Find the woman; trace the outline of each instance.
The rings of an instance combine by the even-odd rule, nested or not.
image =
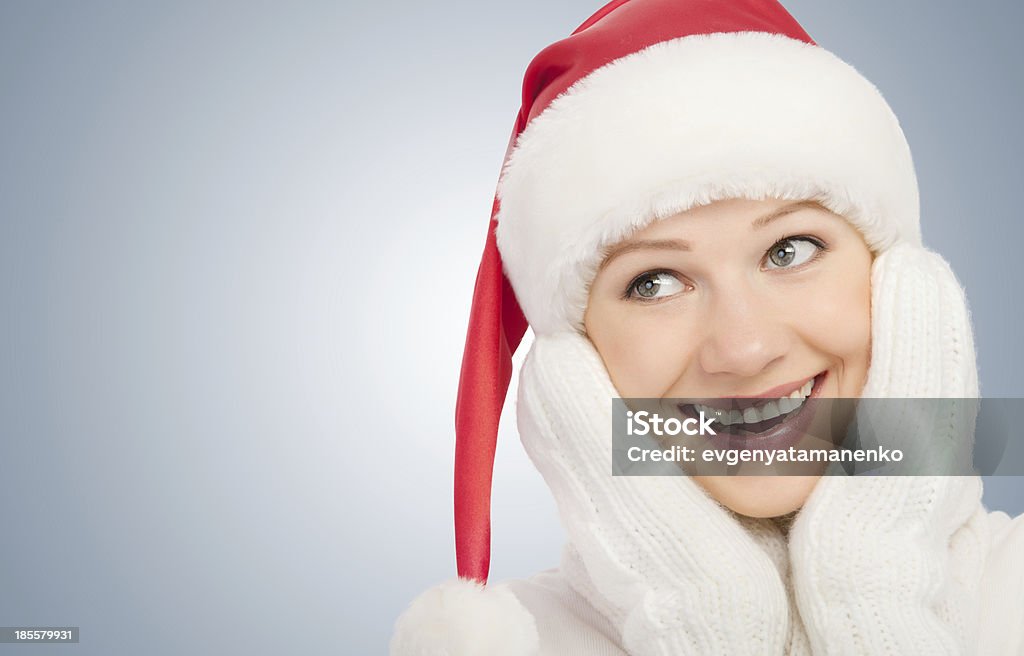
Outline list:
[[[961,289],[943,259],[921,247],[917,186],[908,146],[895,117],[876,89],[851,68],[815,44],[779,4],[770,1],[618,0],[602,8],[570,37],[540,52],[525,74],[523,104],[503,169],[474,299],[457,408],[456,543],[460,578],[424,593],[398,621],[391,654],[803,654],[1024,653],[1020,621],[1024,607],[1021,522],[982,508],[980,481],[975,476],[827,477],[613,477],[608,436],[614,397],[790,397],[977,397],[978,391],[971,329]],[[569,539],[558,570],[484,589],[489,558],[489,489],[497,421],[511,372],[510,359],[529,320],[537,336],[521,374],[518,415],[522,441],[553,492]]]

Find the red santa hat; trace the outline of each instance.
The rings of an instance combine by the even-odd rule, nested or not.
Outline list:
[[[498,423],[512,371],[512,357],[529,324],[539,334],[581,329],[589,285],[606,248],[651,222],[717,200],[735,197],[813,199],[851,221],[877,253],[900,241],[920,244],[918,191],[910,151],[896,117],[874,86],[848,65],[816,44],[775,0],[613,0],[567,37],[540,52],[526,70],[521,106],[498,185],[474,294],[456,407],[455,522],[458,575],[485,583],[490,562],[490,492]]]

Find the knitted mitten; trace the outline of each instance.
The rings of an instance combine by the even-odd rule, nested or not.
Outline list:
[[[968,438],[973,414],[930,419],[926,428],[917,424],[914,435],[933,444],[935,453],[947,454],[928,463],[930,476],[827,476],[820,481],[794,523],[789,538],[797,603],[815,654],[948,654],[965,652],[967,635],[948,598],[957,593],[949,551],[956,534],[980,508],[981,484],[977,476],[941,476],[943,459],[953,466],[954,445]],[[974,352],[965,300],[955,277],[941,257],[922,248],[901,245],[884,252],[874,263],[872,284],[873,352],[864,398],[975,398],[978,394]],[[917,412],[912,421],[900,416],[899,408],[921,408],[918,404],[890,401],[875,405],[874,428],[890,426],[903,431],[929,413]]]
[[[790,644],[800,644],[802,636],[795,636],[783,576],[772,555],[785,554],[784,536],[770,520],[738,520],[687,476],[626,477],[612,475],[612,398],[618,396],[596,351],[585,337],[572,333],[538,336],[523,367],[519,391],[518,423],[524,446],[552,489],[571,543],[574,560],[562,564],[570,583],[594,605],[620,632],[624,649],[633,656],[703,654],[783,654]]]

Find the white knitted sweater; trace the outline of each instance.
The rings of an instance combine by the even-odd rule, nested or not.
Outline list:
[[[972,553],[960,539],[949,551],[951,562],[982,562],[972,578],[974,591],[963,601],[977,617],[973,642],[957,653],[985,655],[1024,654],[1024,594],[1024,569],[1021,565],[1021,554],[1024,550],[1024,521],[1019,517],[1012,520],[1003,512],[987,513],[980,507],[964,531],[974,533],[984,554]],[[562,568],[542,572],[525,580],[514,580],[491,585],[496,588],[511,591],[532,616],[539,639],[537,654],[545,656],[620,656],[627,654],[614,626],[597,612],[588,600],[571,586],[569,579],[563,572],[577,556],[568,546],[564,554]],[[842,635],[833,647],[819,652],[810,650],[803,625],[794,623],[791,638],[780,653],[791,654],[827,653],[872,653],[858,651],[852,640],[844,646]],[[739,653],[758,653],[759,643],[753,642]],[[912,654],[933,654],[923,646],[903,653]],[[798,618],[799,608],[790,607],[790,617]],[[788,589],[792,594],[792,582],[787,580]]]
[[[611,398],[617,396],[599,356],[586,338],[573,333],[538,336],[522,370],[518,411],[519,429],[525,448],[551,488],[569,538],[560,568],[525,580],[490,585],[484,592],[465,582],[448,582],[422,595],[399,620],[390,650],[394,656],[528,655],[841,654],[1024,654],[1024,520],[984,510],[977,476],[824,477],[791,523],[740,517],[721,507],[687,476],[619,477],[611,476]],[[873,351],[865,397],[977,397],[973,346],[963,293],[942,259],[920,248],[896,247],[877,258],[873,272]]]

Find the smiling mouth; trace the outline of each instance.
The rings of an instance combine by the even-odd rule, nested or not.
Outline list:
[[[688,417],[698,418],[701,414],[714,420],[725,432],[737,435],[750,435],[764,433],[798,416],[804,407],[807,400],[818,393],[827,372],[821,372],[785,397],[768,398],[716,399],[713,406],[700,403],[681,403],[677,405],[680,412]]]

